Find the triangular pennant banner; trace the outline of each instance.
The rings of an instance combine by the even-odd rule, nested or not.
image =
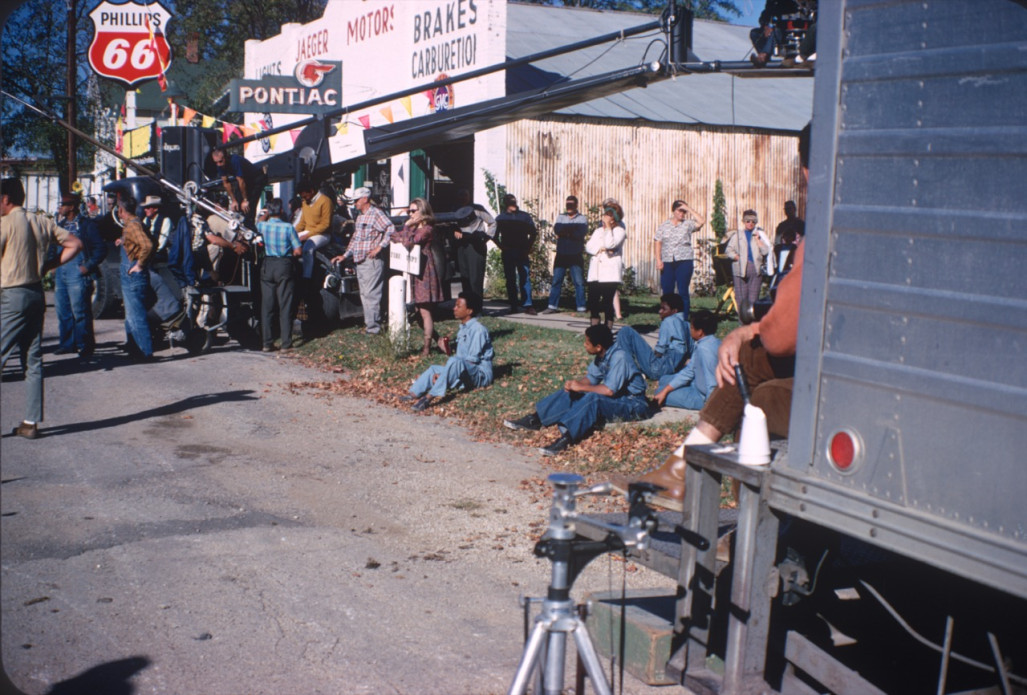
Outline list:
[[[182,122],[183,125],[188,125],[196,115],[197,111],[194,110],[187,107],[183,107]]]
[[[365,115],[357,118],[365,129],[370,129],[370,115]]]
[[[223,128],[223,143],[227,143],[230,139],[233,134],[239,135],[239,127],[234,124],[228,123],[224,123]]]
[[[275,134],[271,135],[266,138],[269,143],[270,151],[274,152],[276,142],[279,134]]]
[[[390,105],[380,110],[380,112],[386,119],[389,123],[393,123],[394,119],[392,109]]]
[[[346,135],[348,132],[348,123],[345,121],[340,121],[336,126],[336,134]]]
[[[407,96],[400,99],[401,103],[408,114],[408,116],[412,116],[412,101],[410,96]]]
[[[214,117],[203,115],[202,118],[202,128],[211,128],[214,124],[216,119]]]
[[[294,145],[302,131],[302,129],[294,129],[289,131],[289,133],[292,139]]]
[[[239,127],[243,136],[244,137],[248,137],[255,134],[258,129],[252,126],[243,125]]]

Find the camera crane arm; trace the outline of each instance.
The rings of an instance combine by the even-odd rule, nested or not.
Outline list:
[[[239,232],[249,243],[259,238],[255,232],[242,225],[241,217],[223,209],[219,206],[208,201],[199,194],[199,187],[190,183],[180,186],[162,176],[158,173],[126,157],[112,148],[49,112],[4,90],[0,90],[0,94],[17,102],[34,112],[73,133],[80,138],[110,154],[126,165],[163,187],[175,193],[180,201],[188,208],[188,216],[192,218],[193,208],[199,208],[226,221],[232,229]]]

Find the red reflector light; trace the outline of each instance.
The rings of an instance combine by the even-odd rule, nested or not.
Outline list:
[[[857,434],[844,428],[831,435],[828,446],[828,457],[831,464],[841,472],[847,472],[856,462],[861,453],[861,445]]]

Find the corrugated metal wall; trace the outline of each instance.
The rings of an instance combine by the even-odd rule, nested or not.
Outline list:
[[[626,265],[635,269],[638,282],[658,291],[659,285],[652,241],[657,226],[671,216],[670,204],[679,197],[707,218],[699,238],[713,238],[709,223],[716,180],[721,180],[724,189],[728,231],[740,225],[741,212],[752,207],[759,215],[760,225],[772,235],[777,224],[784,219],[783,203],[795,199],[802,217],[806,198],[806,185],[798,166],[797,135],[680,126],[630,125],[614,121],[546,120],[522,120],[507,126],[507,169],[501,181],[523,201],[533,200],[551,221],[562,208],[566,195],[575,194],[585,209],[607,197],[617,198],[624,208],[627,228]],[[697,272],[713,274],[708,260]]]

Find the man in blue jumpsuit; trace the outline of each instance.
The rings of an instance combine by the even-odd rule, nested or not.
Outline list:
[[[494,355],[491,339],[487,328],[476,319],[482,310],[482,297],[473,293],[461,292],[454,306],[454,317],[461,322],[456,341],[456,353],[448,359],[445,365],[431,365],[411,386],[409,395],[402,397],[403,400],[416,400],[412,410],[421,411],[426,409],[434,399],[443,397],[448,390],[460,388],[468,390],[490,385],[493,379],[492,362]],[[445,338],[444,337],[439,343],[444,352]]]
[[[693,346],[683,298],[675,293],[663,294],[658,312],[661,322],[656,346],[652,349],[642,336],[631,326],[622,327],[616,336],[615,343],[631,353],[645,376],[655,380],[678,371],[691,354]]]
[[[556,424],[561,432],[559,438],[547,446],[539,448],[544,456],[556,455],[572,444],[584,438],[595,428],[609,421],[628,421],[645,419],[650,416],[650,410],[645,398],[646,382],[631,353],[614,343],[612,332],[604,323],[586,328],[584,345],[586,352],[596,357],[583,378],[566,381],[563,388],[544,398],[536,404],[534,412],[515,420],[504,420],[504,425],[510,429],[536,431],[543,427]]]

